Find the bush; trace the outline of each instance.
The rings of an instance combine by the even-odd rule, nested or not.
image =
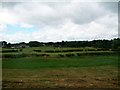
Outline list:
[[[73,50],[76,51],[85,51],[82,49],[75,49],[77,50]]]
[[[27,55],[23,53],[24,54],[4,54],[3,53],[2,58],[16,58],[27,57]]]
[[[74,54],[66,54],[67,58],[68,57],[76,56]]]
[[[58,52],[63,52],[59,50],[57,50],[53,51],[57,53]]]
[[[103,49],[99,48],[98,47],[97,51],[103,51]]]
[[[109,49],[105,48],[98,48],[97,51],[109,51]]]
[[[46,50],[45,52],[51,53],[55,53],[64,52],[74,52],[83,51],[83,49],[72,49],[70,50]]]
[[[88,51],[96,51],[96,49],[88,49]]]
[[[16,58],[29,57],[38,56],[36,57],[49,56],[51,55],[47,54],[27,54],[21,53],[23,54],[4,54],[3,53],[2,58]]]
[[[92,55],[90,56],[95,55],[112,55],[117,53],[113,52],[92,52],[94,53],[89,53],[86,55]]]
[[[31,56],[35,56],[39,57],[46,56],[51,56],[48,54],[28,54]]]
[[[18,50],[21,51],[22,51],[22,49]]]
[[[32,50],[36,52],[41,52],[41,50]]]
[[[83,49],[75,49],[71,50],[64,50],[61,52],[72,52],[83,51]]]
[[[79,53],[77,53],[77,56],[81,56],[81,54]]]
[[[48,54],[40,54],[43,56],[51,56]]]
[[[120,51],[120,47],[119,49],[112,49],[112,51]]]
[[[45,52],[51,53],[55,52],[52,50],[46,50]]]
[[[13,52],[18,52],[20,50],[12,49],[10,50],[2,50],[2,53],[6,53]]]
[[[57,54],[59,55],[58,56],[63,57],[65,56],[61,54]]]
[[[42,55],[40,54],[33,54],[30,56],[37,56],[37,57]]]
[[[90,56],[97,55],[95,56],[102,55],[112,55],[116,54],[117,56],[117,52],[89,52],[91,53],[87,52],[85,53],[76,53],[78,57],[79,56],[86,56],[86,55]]]

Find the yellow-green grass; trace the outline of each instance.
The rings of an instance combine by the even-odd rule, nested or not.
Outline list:
[[[51,68],[43,69],[8,69],[3,69],[3,88],[69,88],[67,89],[72,88],[119,88],[118,83],[118,69],[117,67],[107,66],[101,66],[97,67],[91,67],[71,68],[61,68],[55,69]]]

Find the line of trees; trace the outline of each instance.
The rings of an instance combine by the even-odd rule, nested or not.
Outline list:
[[[120,38],[114,38],[116,39],[107,40],[103,39],[105,40],[100,40],[86,41],[69,41],[55,42],[45,42],[47,43],[35,41],[31,41],[28,43],[23,42],[14,44],[8,43],[6,41],[2,41],[2,45],[4,45],[6,47],[10,47],[21,44],[22,43],[23,43],[31,47],[47,46],[60,47],[93,47],[97,48],[112,49],[116,49],[120,48]]]

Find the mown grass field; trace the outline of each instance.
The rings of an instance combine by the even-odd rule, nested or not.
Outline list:
[[[43,50],[48,50],[61,49],[59,48],[55,48],[49,47],[45,48],[41,47],[36,47],[38,48],[25,48],[21,51],[23,52],[2,53],[5,54],[19,54],[23,53],[28,54],[32,53],[31,54],[35,53],[40,54],[49,54],[49,56],[34,56],[14,58],[3,58],[2,62],[3,72],[3,88],[50,88],[119,88],[118,83],[118,55],[113,54],[109,55],[89,55],[77,56],[76,53],[81,53],[90,52],[88,53],[95,52],[99,52],[97,51],[87,51],[75,52],[47,53]],[[67,56],[61,57],[59,57],[56,55],[61,54],[65,55],[70,53],[75,54],[74,56],[66,57]],[[39,49],[42,50],[43,52],[36,52],[32,51],[35,49]],[[76,49],[74,48],[61,48],[63,49]],[[101,52],[105,52],[103,51],[98,51]],[[112,52],[110,51],[105,51],[108,52]]]
[[[109,65],[107,66],[116,66],[117,68],[117,61],[118,57],[116,56],[91,56],[93,57],[89,56],[85,57],[85,56],[83,57],[72,57],[68,58],[70,57],[58,58],[46,58],[42,57],[44,58],[34,57],[30,57],[10,59],[4,59],[3,62],[3,68],[19,69],[36,69],[51,68],[69,68],[76,67],[74,68],[85,67],[92,67],[105,66]]]
[[[37,52],[35,52],[33,50],[41,50],[42,52],[41,53],[44,53],[45,50],[76,50],[76,49],[82,49],[84,52],[85,50],[87,51],[87,50],[92,49],[96,50],[96,48],[93,48],[93,47],[70,48],[70,47],[52,47],[52,46],[50,47],[50,46],[49,47],[48,46],[42,46],[42,47],[28,47],[28,48],[23,48],[21,52],[12,52],[13,54],[16,54],[16,53],[29,53],[30,54],[30,53],[37,53]],[[8,49],[8,48],[2,48],[2,49],[4,51],[4,50],[12,50],[12,49]],[[40,52],[39,53],[40,53]]]

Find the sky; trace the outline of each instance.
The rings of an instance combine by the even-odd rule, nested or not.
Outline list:
[[[63,41],[78,41],[89,40],[106,39],[110,39],[117,38],[118,36],[118,3],[116,2],[74,2],[74,0],[70,0],[69,2],[22,2],[1,2],[0,5],[0,41],[5,41],[13,43],[22,42],[36,41],[45,42],[49,42],[54,41],[52,42]]]

